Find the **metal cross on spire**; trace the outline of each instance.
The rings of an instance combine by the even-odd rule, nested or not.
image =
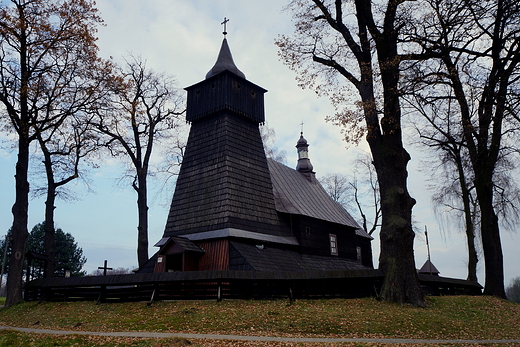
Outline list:
[[[301,125],[301,133],[303,136],[303,130],[304,124],[303,119],[300,125]]]
[[[229,18],[228,20],[225,16],[224,19],[224,21],[220,24],[224,26],[223,36],[224,34],[224,36],[227,35],[227,22],[229,22]]]

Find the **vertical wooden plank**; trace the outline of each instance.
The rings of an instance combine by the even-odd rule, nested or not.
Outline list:
[[[221,239],[215,240],[206,241],[199,243],[199,246],[203,248],[206,252],[201,258],[199,262],[199,271],[224,270],[229,270],[229,244],[227,239]]]

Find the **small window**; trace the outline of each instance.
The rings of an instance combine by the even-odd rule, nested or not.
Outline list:
[[[338,255],[338,253],[337,238],[335,234],[329,234],[330,248],[331,255]]]
[[[357,254],[357,260],[360,264],[362,261],[362,252],[361,247],[357,246],[356,248]]]
[[[311,233],[311,229],[308,225],[305,229],[306,234],[310,234]]]

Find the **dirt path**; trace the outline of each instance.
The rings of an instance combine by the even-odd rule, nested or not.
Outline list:
[[[520,340],[470,340],[454,339],[450,340],[428,339],[417,339],[383,338],[379,339],[371,338],[302,338],[280,337],[258,336],[229,335],[209,334],[177,333],[141,332],[102,332],[72,331],[26,328],[4,326],[0,326],[1,330],[14,330],[27,333],[33,333],[63,335],[88,335],[103,336],[126,337],[157,338],[175,338],[198,339],[223,340],[248,341],[269,342],[285,342],[308,343],[378,343],[420,344],[422,343],[435,344],[485,344],[492,343],[497,344],[516,343],[520,343]]]

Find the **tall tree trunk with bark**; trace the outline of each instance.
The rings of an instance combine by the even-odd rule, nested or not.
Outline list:
[[[369,31],[374,40],[376,46],[378,63],[381,73],[381,79],[383,90],[383,117],[380,122],[380,129],[377,134],[371,135],[375,125],[367,121],[368,132],[367,137],[372,153],[380,187],[382,222],[380,233],[381,247],[379,267],[385,275],[381,292],[381,296],[384,300],[401,303],[410,303],[417,306],[425,306],[424,295],[420,286],[416,270],[413,246],[415,234],[412,227],[412,209],[416,201],[409,195],[407,184],[408,173],[407,165],[411,157],[404,148],[402,140],[401,113],[399,88],[400,68],[401,59],[397,53],[398,33],[396,27],[396,14],[400,1],[388,1],[382,32],[373,23],[373,17],[370,6],[365,2],[358,0],[358,16],[365,16]]]
[[[339,86],[336,77],[331,77],[333,69],[359,91],[366,133],[379,183],[382,220],[380,235],[381,244],[380,267],[385,276],[381,292],[382,300],[424,306],[424,297],[417,277],[413,249],[412,208],[416,201],[409,195],[407,185],[407,163],[411,159],[402,144],[401,111],[399,101],[399,82],[401,71],[401,62],[412,57],[400,55],[397,49],[401,17],[398,9],[403,0],[388,0],[378,5],[378,15],[373,15],[371,1],[361,0],[350,2],[339,0],[332,1],[314,0],[310,1],[296,0],[290,3],[295,12],[296,26],[296,40],[283,37],[277,43],[286,62],[291,68],[302,72],[303,77],[299,78],[301,86],[311,86],[319,92],[340,87],[329,94],[336,105],[351,102],[348,96],[342,94],[343,86]],[[335,117],[339,125],[346,125],[355,129],[360,117],[348,111]],[[302,62],[309,58],[329,68],[318,68],[314,71]],[[327,81],[317,86],[316,73]],[[383,101],[382,118],[376,101]],[[356,133],[346,136],[351,140],[360,136]]]
[[[398,302],[402,304],[409,303],[420,306],[424,305],[423,294],[418,281],[414,259],[413,244],[415,235],[412,229],[412,210],[415,200],[408,194],[406,182],[407,178],[406,165],[410,158],[405,150],[390,146],[386,140],[396,140],[386,138],[382,141],[385,142],[384,147],[379,144],[371,144],[371,148],[378,147],[372,150],[375,166],[377,171],[381,195],[381,203],[382,221],[380,233],[381,247],[379,262],[379,267],[383,272],[385,277],[381,291],[381,297],[386,301]]]
[[[147,194],[147,167],[145,168],[141,168],[137,170],[137,186],[135,182],[133,186],[136,191],[138,196],[137,200],[138,214],[138,243],[137,248],[138,262],[139,266],[144,265],[148,259],[148,215]]]
[[[476,178],[475,183],[481,214],[481,228],[482,246],[484,254],[485,270],[485,277],[484,294],[505,298],[503,256],[498,222],[498,218],[494,210],[493,199],[493,185],[491,180],[486,180],[481,176]]]
[[[12,236],[12,254],[9,265],[10,265],[6,287],[7,293],[5,306],[8,307],[17,303],[22,300],[22,280],[24,259],[28,234],[28,215],[29,201],[28,197],[29,193],[28,170],[29,166],[30,122],[28,99],[29,78],[28,61],[28,55],[26,24],[24,10],[22,6],[18,6],[18,12],[20,16],[20,22],[22,26],[19,37],[20,45],[20,85],[19,89],[20,101],[20,112],[17,124],[18,140],[18,157],[16,165],[15,178],[16,195],[15,202],[12,208],[13,217]],[[13,113],[10,117],[16,119],[15,110],[8,110],[8,112]]]
[[[473,211],[471,200],[471,194],[468,188],[468,183],[466,179],[465,171],[469,169],[464,167],[461,156],[461,149],[459,146],[453,145],[452,149],[453,155],[457,169],[464,211],[465,229],[468,251],[468,269],[467,280],[477,282],[477,269],[478,257],[475,242],[475,233]]]
[[[45,228],[44,245],[47,259],[44,274],[44,278],[54,277],[56,264],[55,251],[55,238],[54,215],[56,195],[56,186],[54,178],[54,172],[52,166],[51,155],[42,142],[41,137],[39,137],[40,146],[44,155],[44,162],[47,180],[47,191],[45,205],[45,217],[44,230]]]
[[[18,159],[16,165],[15,183],[16,187],[16,198],[12,210],[13,215],[12,236],[12,251],[9,264],[9,270],[6,287],[7,293],[5,306],[8,307],[14,305],[22,300],[22,282],[24,258],[25,254],[28,235],[28,209],[29,203],[28,199],[29,189],[28,175],[27,175],[29,163],[29,142],[28,129],[19,129],[18,154]]]

